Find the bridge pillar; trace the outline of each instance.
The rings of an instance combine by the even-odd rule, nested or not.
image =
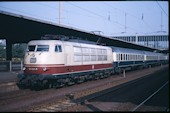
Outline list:
[[[12,59],[12,41],[10,40],[6,40],[6,60],[11,61]]]
[[[7,71],[8,69],[11,73],[12,67],[11,68],[12,61],[11,63],[12,59],[12,41],[10,40],[6,40],[6,61],[8,61],[10,62],[7,62],[6,67],[7,65]]]

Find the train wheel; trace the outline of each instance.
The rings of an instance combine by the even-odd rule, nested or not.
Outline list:
[[[102,79],[105,78],[105,77],[104,73],[100,73],[100,77],[98,78]]]
[[[74,81],[72,78],[68,78],[66,83],[67,83],[68,86],[70,86],[76,83]]]
[[[45,88],[49,89],[53,88],[53,84],[51,83],[47,84],[47,87]]]
[[[76,78],[76,83],[78,83],[79,84],[84,82],[85,81],[85,77],[81,76],[83,77]]]
[[[89,75],[85,75],[85,79],[84,82],[93,80],[94,79],[92,75],[90,73]]]
[[[62,84],[58,83],[54,83],[52,87],[55,88],[59,88],[65,86]]]
[[[49,81],[47,81],[47,82],[44,86],[45,89],[48,89],[53,88],[53,83]]]
[[[96,75],[95,73],[94,80],[96,80],[100,79],[100,76],[98,72]]]
[[[58,88],[66,86],[65,85],[65,80],[63,79],[60,79],[56,80],[53,84],[53,88]]]

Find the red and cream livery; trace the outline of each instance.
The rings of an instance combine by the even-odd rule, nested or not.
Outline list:
[[[27,82],[31,80],[32,82],[28,85],[34,86],[38,84],[44,85],[55,87],[62,84],[68,84],[72,82],[83,80],[90,78],[95,78],[102,74],[104,75],[112,72],[113,68],[112,63],[112,49],[109,47],[92,44],[83,43],[66,41],[56,40],[33,40],[28,43],[28,44],[27,50],[24,57],[24,75],[20,76],[20,81],[18,84],[28,84]]]
[[[28,74],[61,74],[66,73],[83,71],[100,69],[107,68],[112,68],[112,52],[111,48],[102,46],[94,45],[79,43],[72,42],[68,42],[57,40],[37,40],[35,41],[30,41],[28,44],[28,48],[24,58],[24,64],[25,68],[24,72]]]

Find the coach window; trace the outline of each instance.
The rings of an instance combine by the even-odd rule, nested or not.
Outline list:
[[[61,45],[56,45],[55,48],[55,52],[62,52],[62,50]]]
[[[123,58],[122,54],[121,53],[120,56],[121,54],[120,59],[122,62]]]
[[[127,60],[127,55],[125,53],[125,55],[124,58],[125,56],[124,60]]]

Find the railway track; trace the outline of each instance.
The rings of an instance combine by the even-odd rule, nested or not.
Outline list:
[[[91,81],[80,84],[72,85],[74,86],[65,87],[58,89],[48,89],[40,91],[23,90],[19,90],[15,92],[11,92],[5,95],[0,94],[1,95],[0,99],[1,101],[0,102],[1,106],[0,107],[0,111],[49,111],[72,111],[77,110],[73,108],[75,108],[83,103],[85,103],[85,99],[84,101],[83,98],[92,94],[99,92],[129,81],[139,78],[143,76],[147,76],[149,74],[154,72],[155,71],[160,70],[160,67],[154,67],[150,69],[145,69],[140,71],[132,72],[128,72],[125,78],[121,75],[116,75],[108,77],[110,78],[100,79],[95,81]],[[83,100],[81,102],[76,100],[81,100],[79,99]]]
[[[108,101],[112,98],[114,97],[111,96],[117,95],[113,93],[120,92],[122,91],[118,91],[124,89],[122,88],[130,87],[131,84],[136,85],[137,82],[139,82],[148,77],[149,76],[144,76],[146,77],[143,77],[133,81],[131,81],[125,84],[117,86],[118,87],[108,89],[99,93],[97,93],[81,98],[77,100],[76,101],[76,102],[81,103],[74,108],[67,109],[67,111],[75,111],[73,110],[82,111],[169,111],[169,107],[162,107],[162,104],[161,107],[157,106],[146,106],[150,100],[150,104],[152,105],[156,99],[157,103],[159,103],[159,101],[161,97],[157,97],[157,99],[155,96],[159,94],[165,86],[168,88],[169,88],[169,81],[167,81],[162,85],[161,85],[159,89],[158,89],[148,96],[145,96],[140,99],[139,98],[135,100],[134,97],[129,97],[133,100],[131,100],[125,99],[128,98],[130,98],[125,96],[126,98],[117,100],[118,99],[112,99],[115,101]],[[116,96],[113,98],[119,98],[122,96]],[[155,97],[152,101],[151,99],[154,97]],[[132,95],[130,94],[128,94],[128,96]],[[108,107],[109,105],[110,107],[110,108]],[[121,101],[124,100],[126,101]],[[163,93],[165,93],[164,91]],[[118,95],[118,93],[116,94]],[[119,95],[121,95],[120,93]],[[166,106],[168,106],[167,104]]]
[[[144,110],[148,110],[150,109],[145,108],[144,103],[145,105],[148,101],[152,100],[150,99],[152,98],[158,93],[166,86],[169,84],[169,81],[168,81],[164,84],[157,90],[143,101],[141,103],[131,110],[132,112],[137,111],[143,111],[144,108]],[[165,108],[165,111],[168,111],[169,109],[170,108]],[[153,109],[152,108],[152,110],[153,110]]]

